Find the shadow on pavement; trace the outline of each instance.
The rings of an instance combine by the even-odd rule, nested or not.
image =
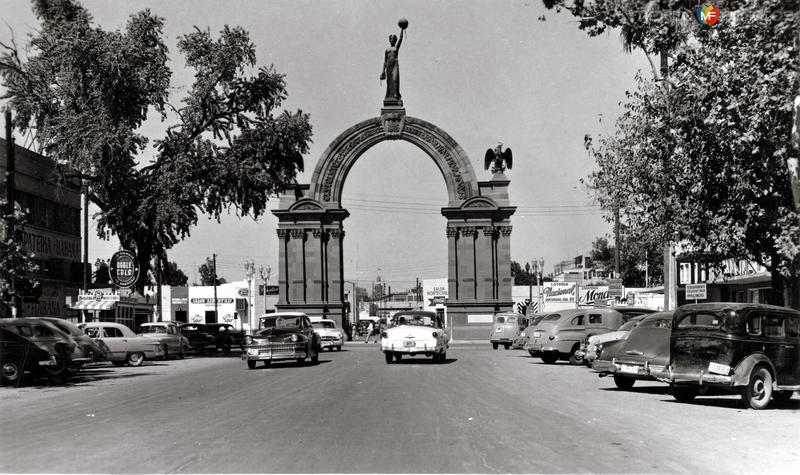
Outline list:
[[[459,360],[456,358],[447,358],[442,362],[436,362],[431,358],[418,358],[411,357],[407,358],[403,358],[401,361],[394,361],[390,364],[395,365],[411,365],[418,364],[429,365],[433,365],[450,364]]]
[[[305,368],[314,367],[333,362],[330,360],[324,360],[320,359],[317,363],[313,363],[308,361],[302,363],[298,363],[294,360],[276,361],[269,364],[265,366],[263,362],[258,362],[256,366],[253,370],[257,370],[275,368]]]
[[[620,389],[616,387],[599,388],[603,391],[620,392],[634,393],[651,394],[670,394],[670,390],[669,386],[665,385],[661,386],[638,386],[634,385],[634,387],[630,389]],[[613,384],[613,379],[608,381]],[[638,380],[636,384],[639,384]]]
[[[673,398],[662,400],[665,402],[679,404],[689,404],[697,406],[706,406],[733,409],[741,411],[749,411],[752,409],[746,408],[740,397],[733,395],[727,392],[725,398],[717,397],[699,396],[689,403],[683,403],[679,402]],[[772,400],[766,409],[758,410],[753,410],[754,413],[773,410],[796,410],[800,409],[800,399],[793,397],[791,400],[783,402]]]

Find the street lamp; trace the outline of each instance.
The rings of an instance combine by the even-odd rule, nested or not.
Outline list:
[[[542,305],[543,305],[542,297],[541,286],[542,273],[544,269],[544,265],[545,261],[541,256],[538,260],[534,258],[532,262],[532,266],[537,279],[537,286],[538,290],[537,303],[538,301],[537,310],[538,313],[543,313]]]
[[[251,301],[252,303],[252,291],[251,284],[255,272],[254,263],[252,260],[245,262],[244,266],[247,276],[248,287],[247,302],[247,308],[248,326],[251,331],[252,329],[252,315],[253,311]],[[239,321],[243,331],[243,320],[243,319]]]

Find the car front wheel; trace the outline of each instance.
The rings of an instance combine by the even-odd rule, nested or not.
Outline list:
[[[614,375],[614,380],[615,384],[619,389],[624,390],[628,390],[633,387],[635,383],[635,379],[626,376]]]
[[[402,360],[402,356],[404,356],[400,353],[395,353],[394,356],[394,358],[396,362],[400,362]]]
[[[391,352],[386,352],[385,355],[385,360],[387,364],[390,364],[392,362],[393,358],[393,356]]]
[[[247,363],[248,369],[253,370],[256,368],[256,364],[258,363],[254,360],[247,360]]]
[[[541,358],[542,361],[547,364],[553,364],[557,361],[558,357],[556,354],[552,353],[542,353]]]
[[[745,406],[757,410],[766,408],[769,404],[772,393],[772,385],[773,381],[772,376],[767,368],[763,366],[757,366],[752,372],[750,377],[749,384],[742,389],[742,398]]]
[[[21,372],[19,367],[16,363],[12,362],[5,362],[2,366],[2,382],[9,383],[16,383],[20,378]]]
[[[692,402],[698,394],[698,387],[690,386],[672,385],[672,394],[675,400],[679,402],[685,403]]]
[[[493,350],[497,350],[498,348],[498,344],[496,343],[492,343]]]
[[[139,352],[133,352],[128,354],[126,361],[129,366],[136,367],[141,366],[144,360],[144,354]]]

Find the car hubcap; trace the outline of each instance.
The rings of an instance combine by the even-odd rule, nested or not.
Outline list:
[[[759,379],[754,382],[753,391],[753,395],[754,399],[761,400],[765,397],[765,386],[763,380]]]
[[[2,368],[2,373],[4,378],[11,380],[15,379],[17,374],[17,367],[12,364],[5,364]]]

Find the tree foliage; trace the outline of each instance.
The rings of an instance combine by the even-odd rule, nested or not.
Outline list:
[[[164,20],[145,10],[131,16],[124,31],[105,31],[93,25],[91,15],[73,0],[37,0],[32,9],[42,24],[31,37],[28,57],[23,59],[15,44],[7,45],[0,59],[0,72],[8,91],[5,97],[17,114],[16,124],[21,132],[33,134],[43,153],[62,164],[64,177],[80,177],[88,186],[91,201],[99,208],[97,233],[104,238],[107,230],[118,236],[123,247],[137,251],[141,271],[140,290],[155,258],[166,266],[166,251],[189,234],[201,213],[219,218],[223,211],[233,209],[237,214],[258,217],[266,211],[267,199],[293,181],[310,143],[311,129],[307,113],[277,111],[286,96],[285,78],[271,67],[256,69],[256,49],[242,28],[225,26],[216,38],[209,31],[198,29],[179,38],[178,49],[194,73],[194,82],[176,106],[169,101],[170,72],[163,32]],[[164,120],[176,119],[154,143],[156,149],[148,148],[148,139],[137,131],[152,109]]]
[[[215,285],[215,273],[216,273],[215,266],[213,260],[208,256],[205,263],[201,265],[198,269],[201,279],[201,286],[211,286]],[[216,274],[216,281],[216,285],[220,285],[226,283],[226,279]]]
[[[106,260],[98,258],[94,264],[95,269],[96,269],[93,273],[93,284],[97,286],[111,286],[111,281],[109,268],[109,264]]]
[[[654,247],[648,248],[636,240],[623,238],[620,253],[620,272],[623,285],[630,287],[645,287],[663,284],[663,266],[660,249]],[[599,237],[592,244],[591,258],[594,267],[610,272],[614,270],[616,245],[611,244],[606,237]]]
[[[33,275],[38,271],[38,267],[34,261],[34,254],[25,250],[21,245],[22,240],[20,235],[24,227],[25,221],[25,213],[16,209],[9,214],[7,199],[0,199],[0,210],[2,210],[2,219],[0,223],[0,317],[10,317],[15,300],[22,296],[25,292],[39,285]],[[9,233],[9,227],[13,228],[16,235]]]
[[[712,29],[698,25],[681,41],[674,41],[678,34],[672,29],[645,23],[641,47],[652,52],[668,44],[670,61],[668,79],[637,77],[637,90],[628,93],[613,136],[585,141],[599,168],[586,181],[602,206],[609,211],[619,209],[623,225],[629,230],[628,237],[651,245],[666,241],[687,243],[690,249],[718,263],[727,258],[746,259],[761,264],[773,274],[774,302],[797,306],[800,275],[800,229],[787,175],[787,160],[798,157],[798,151],[790,146],[793,98],[800,86],[797,37],[800,30],[796,0],[727,1],[720,21]],[[595,24],[613,28],[625,2],[581,2],[580,14],[588,14],[587,5],[606,5],[608,11],[595,10]],[[649,2],[643,6],[629,6],[627,13],[650,6],[669,8],[680,2]]]
[[[162,269],[161,274],[161,280],[163,285],[176,286],[181,287],[187,285],[188,281],[188,276],[180,269],[178,267],[177,263],[169,261]]]

